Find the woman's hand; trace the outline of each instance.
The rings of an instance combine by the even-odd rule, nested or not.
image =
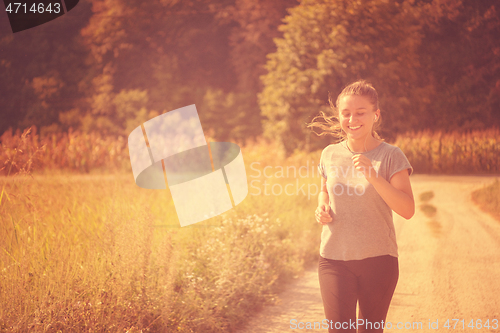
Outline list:
[[[361,154],[357,154],[352,156],[352,159],[355,169],[363,173],[363,174],[370,183],[372,179],[378,177],[378,173],[377,172],[373,166],[371,160],[367,157]]]
[[[320,204],[317,208],[315,212],[316,221],[321,224],[326,225],[328,223],[332,222],[332,218],[329,213],[330,209],[330,207],[329,206],[324,204]]]
[[[370,159],[365,156],[360,154],[352,156],[353,163],[356,169],[364,174],[365,178],[372,184],[377,192],[392,210],[401,216],[408,220],[415,214],[415,204],[411,187],[408,169],[402,170],[392,176],[389,182],[382,177],[379,177],[377,172],[373,167]]]

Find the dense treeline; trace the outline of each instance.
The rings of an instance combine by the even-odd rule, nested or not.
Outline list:
[[[86,0],[62,18],[13,35],[4,21],[0,23],[0,134],[10,127],[23,129],[36,124],[42,134],[72,129],[88,132],[97,130],[105,135],[126,135],[142,122],[158,114],[191,104],[196,103],[205,132],[216,140],[242,140],[262,134],[279,141],[288,154],[299,148],[315,149],[326,143],[312,136],[305,126],[319,111],[327,109],[328,92],[335,95],[348,83],[359,78],[370,80],[379,91],[384,129],[381,136],[391,139],[406,131],[426,129],[448,131],[483,129],[500,123],[500,6],[496,0],[362,0],[352,1],[330,0],[233,0],[162,0],[150,2],[135,0]]]
[[[288,154],[297,148],[324,146],[325,142],[308,139],[310,132],[305,126],[318,111],[329,109],[325,96],[330,92],[335,98],[346,84],[361,78],[371,81],[379,92],[383,127],[383,137],[393,140],[398,133],[425,129],[446,131],[482,129],[500,122],[500,6],[496,0],[475,1],[463,0],[453,1],[441,0],[425,1],[421,0],[387,1],[367,0],[351,1],[303,0],[299,6],[292,9],[282,28],[285,37],[277,41],[278,50],[270,56],[267,66],[269,73],[264,77],[265,87],[260,97],[262,112],[270,121],[264,128],[266,136],[279,138]]]
[[[22,129],[37,124],[42,133],[69,129],[98,130],[106,134],[128,135],[130,129],[157,114],[195,103],[205,130],[218,140],[237,139],[258,135],[261,127],[261,118],[256,96],[262,85],[258,76],[264,74],[265,55],[276,50],[272,39],[280,34],[277,28],[286,13],[286,8],[298,5],[296,0],[267,1],[263,0],[224,0],[220,1],[188,0],[179,1],[171,0],[154,1],[90,0],[82,2],[65,16],[36,28],[13,34],[2,21],[0,40],[0,103],[2,107],[1,134],[10,126]]]

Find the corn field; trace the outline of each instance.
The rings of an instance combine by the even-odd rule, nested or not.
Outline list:
[[[11,130],[5,132],[0,138],[0,174],[29,173],[31,169],[38,170],[65,170],[86,173],[96,169],[101,169],[108,172],[123,171],[129,171],[130,167],[126,137],[106,137],[97,132],[87,133],[72,131],[48,135],[42,138],[37,133],[36,127],[32,126],[21,133],[18,129],[14,134]],[[393,144],[401,148],[407,157],[417,173],[459,174],[500,173],[500,129],[493,128],[484,131],[458,132],[449,133],[425,131],[408,133],[399,136]],[[258,147],[250,147],[250,150],[263,150]]]
[[[87,173],[95,169],[105,169],[109,171],[125,170],[130,167],[126,139],[122,137],[105,137],[97,132],[85,133],[73,131],[51,134],[42,138],[38,135],[36,126],[25,129],[22,134],[18,129],[15,134],[10,130],[6,131],[0,138],[0,174],[28,173],[32,170],[66,170]]]
[[[405,154],[414,168],[414,172],[423,173],[455,174],[500,173],[500,130],[495,128],[482,131],[475,131],[459,133],[458,132],[448,133],[424,131],[415,133],[408,133],[398,137],[394,144],[402,149]]]

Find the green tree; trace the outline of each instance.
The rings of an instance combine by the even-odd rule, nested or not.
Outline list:
[[[86,45],[91,51],[93,61],[97,70],[89,86],[89,108],[86,112],[88,118],[91,113],[107,118],[115,112],[113,101],[116,95],[123,91],[141,90],[147,92],[148,100],[146,108],[155,112],[165,112],[194,103],[198,105],[201,118],[208,112],[200,108],[206,91],[210,89],[230,90],[236,82],[228,60],[229,47],[227,41],[228,32],[214,19],[215,14],[227,1],[223,0],[213,3],[197,0],[147,2],[135,0],[109,0],[103,1],[91,0],[94,14],[89,23],[82,32]]]
[[[419,50],[419,56],[426,71],[420,77],[429,87],[431,103],[427,127],[431,129],[463,130],[480,129],[500,124],[500,39],[500,5],[494,0],[475,1],[471,0],[443,1],[435,0],[426,6],[426,15],[428,19],[424,29],[424,37]]]
[[[114,94],[124,89],[147,89],[149,98],[148,109],[164,112],[193,103],[197,104],[202,124],[218,140],[241,139],[261,134],[261,118],[256,96],[261,87],[258,77],[263,74],[266,54],[276,50],[272,38],[280,35],[276,28],[289,6],[297,4],[296,0],[263,1],[245,0],[221,0],[208,2],[200,0],[147,2],[135,0],[92,0],[94,15],[82,33],[98,70],[88,87],[91,113],[99,114],[112,107],[111,102]]]
[[[278,52],[269,55],[266,67],[269,72],[262,77],[265,88],[258,98],[264,118],[264,134],[279,141],[287,154],[292,153],[294,149],[304,149],[310,132],[305,125],[320,111],[328,112],[327,97],[330,91],[335,98],[345,85],[357,79],[363,78],[372,82],[379,92],[385,126],[385,134],[394,134],[396,130],[405,130],[418,123],[418,116],[425,107],[425,100],[419,103],[410,103],[415,95],[424,94],[424,88],[418,89],[418,72],[420,65],[416,52],[422,37],[420,19],[421,7],[411,1],[393,1],[361,0],[353,1],[331,0],[303,0],[300,5],[290,10],[290,15],[285,18],[285,24],[279,28],[284,34],[283,38],[275,40]],[[320,143],[320,140],[311,140],[312,148],[314,142]]]
[[[231,133],[230,137],[240,140],[261,135],[262,131],[261,123],[262,119],[258,103],[257,96],[263,87],[259,76],[265,74],[266,55],[276,51],[276,46],[272,40],[282,35],[277,29],[286,14],[286,9],[298,5],[298,0],[235,0],[216,13],[216,18],[220,24],[229,28],[228,44],[230,48],[229,55],[229,60],[237,81],[236,87],[231,87],[230,92],[223,92],[219,90],[221,100],[230,101],[235,107],[231,108],[234,112],[218,112],[211,108],[210,114],[213,121],[218,113],[221,125]],[[204,100],[210,99],[215,94],[208,92]],[[209,103],[213,108],[215,103]],[[224,107],[219,110],[228,110]],[[219,137],[216,132],[214,137]]]
[[[0,127],[36,124],[44,129],[65,130],[69,127],[123,134],[127,125],[117,120],[121,111],[114,102],[116,97],[123,92],[140,91],[147,93],[147,103],[135,110],[145,110],[147,115],[164,112],[195,103],[206,130],[211,130],[217,140],[244,139],[261,133],[261,118],[256,96],[261,87],[258,76],[264,73],[265,55],[276,50],[272,38],[280,35],[276,28],[285,14],[287,7],[297,4],[297,0],[258,1],[254,0],[164,0],[156,1],[122,0],[88,0],[62,18],[14,36],[9,32],[0,31],[0,88],[7,94],[0,94],[0,106],[3,116]]]
[[[8,25],[7,15],[0,25],[0,133],[4,132],[8,127],[23,129],[35,124],[43,133],[45,128],[58,122],[58,113],[68,111],[78,106],[81,101],[81,93],[79,89],[79,83],[83,81],[91,71],[89,65],[86,61],[86,50],[82,44],[79,35],[79,31],[87,22],[91,14],[88,3],[82,1],[76,10],[72,11],[64,16],[37,27],[13,34]]]

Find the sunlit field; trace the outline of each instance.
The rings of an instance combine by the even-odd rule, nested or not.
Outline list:
[[[314,221],[315,196],[307,198],[307,191],[294,195],[265,194],[264,175],[257,176],[258,164],[251,167],[247,164],[247,173],[253,182],[253,188],[244,202],[225,214],[188,227],[180,228],[169,190],[146,190],[135,185],[132,174],[120,173],[109,175],[90,174],[86,175],[64,174],[1,178],[4,194],[0,208],[0,324],[1,330],[11,332],[55,332],[59,331],[124,332],[227,332],[246,320],[251,313],[263,305],[274,302],[280,287],[303,270],[304,266],[317,258],[320,228]],[[266,184],[279,184],[273,187],[274,194],[283,186],[292,182],[295,187],[295,179],[271,177]],[[298,186],[313,184],[312,191],[317,191],[317,178],[304,176]]]
[[[135,185],[123,143],[96,136],[76,136],[43,141],[34,134],[3,136],[1,157],[5,175],[0,180],[0,331],[12,332],[230,332],[247,320],[249,316],[264,305],[275,302],[277,293],[307,265],[316,262],[321,228],[314,220],[319,181],[316,166],[321,152],[298,153],[286,159],[276,154],[277,147],[262,142],[242,148],[250,188],[247,198],[233,210],[195,225],[180,228],[169,190],[146,190]],[[444,172],[498,173],[498,130],[461,136],[424,133],[401,137],[395,144],[402,148],[417,172]]]

